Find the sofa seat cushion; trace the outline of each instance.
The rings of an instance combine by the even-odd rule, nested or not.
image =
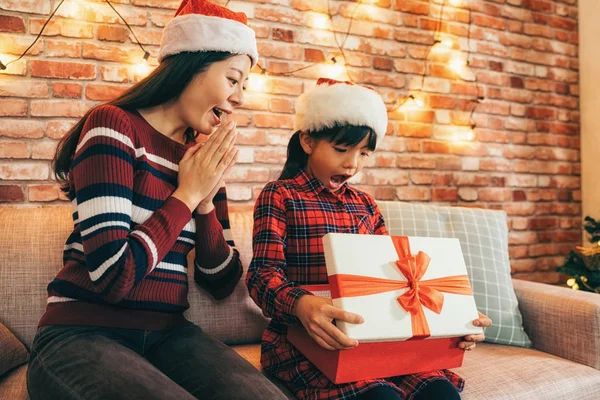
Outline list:
[[[466,354],[462,367],[453,370],[466,379],[465,391],[461,394],[462,400],[484,399],[489,400],[570,400],[575,399],[596,400],[600,398],[600,371],[595,369],[535,350],[509,346],[484,343],[478,345],[477,349]],[[255,345],[233,346],[235,351],[260,370],[260,344]]]
[[[30,400],[27,392],[26,383],[27,365],[23,365],[8,372],[0,378],[0,399],[21,400]]]
[[[484,399],[489,400],[567,400],[578,399],[595,400],[600,399],[600,371],[584,365],[572,362],[537,350],[485,343],[477,346],[475,350],[466,354],[462,367],[454,370],[466,380],[465,389],[461,397],[464,400]]]

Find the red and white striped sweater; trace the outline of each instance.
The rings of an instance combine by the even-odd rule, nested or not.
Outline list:
[[[95,109],[89,116],[81,133],[69,176],[73,209],[74,230],[67,240],[64,249],[64,266],[48,287],[48,305],[39,325],[91,325],[154,330],[166,329],[184,322],[183,312],[189,307],[188,295],[187,254],[195,246],[195,281],[219,300],[232,292],[242,273],[239,255],[231,238],[225,188],[221,188],[214,200],[215,210],[205,216],[192,213],[184,203],[170,196],[177,187],[178,165],[188,146],[176,142],[152,128],[136,111],[127,111],[114,106],[104,105]]]

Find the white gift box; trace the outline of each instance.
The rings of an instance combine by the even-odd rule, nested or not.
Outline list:
[[[415,337],[411,313],[403,308],[397,299],[410,289],[409,287],[365,295],[345,296],[336,289],[336,278],[352,275],[359,285],[362,276],[365,281],[374,278],[384,279],[408,284],[408,280],[397,265],[397,261],[401,258],[391,236],[331,233],[324,236],[323,241],[328,273],[334,306],[361,315],[364,319],[364,324],[351,324],[336,320],[337,327],[347,335],[361,342],[374,342],[406,340]],[[430,332],[429,338],[449,338],[482,333],[482,328],[473,326],[471,322],[479,316],[472,294],[454,294],[440,290],[443,296],[443,305],[439,314],[420,304]],[[430,257],[429,265],[421,279],[417,281],[421,290],[432,279],[462,276],[470,290],[466,267],[458,239],[445,238],[407,237],[411,253],[414,257],[421,251]]]

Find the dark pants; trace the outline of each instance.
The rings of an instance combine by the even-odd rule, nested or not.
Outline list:
[[[460,400],[460,396],[454,386],[446,378],[429,382],[411,399],[416,400]],[[392,388],[388,386],[378,386],[364,393],[357,398],[360,400],[400,400],[401,398],[399,394]]]
[[[249,363],[228,347],[204,333],[198,326],[190,324],[163,332],[87,326],[48,326],[40,328],[32,346],[27,379],[28,390],[31,400],[46,399],[108,399],[112,400],[127,399],[245,399],[287,399],[280,390]]]

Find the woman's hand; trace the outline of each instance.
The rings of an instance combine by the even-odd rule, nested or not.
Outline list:
[[[222,184],[223,177],[235,162],[238,152],[234,145],[237,134],[235,123],[231,121],[218,128],[204,144],[198,143],[187,150],[179,164],[178,187],[172,195],[183,201],[192,211],[203,202],[203,211],[210,207],[209,202],[212,206],[212,200]]]
[[[331,300],[323,297],[311,295],[303,295],[298,301],[296,307],[295,314],[299,319],[310,336],[322,347],[328,350],[345,349],[349,349],[358,345],[358,341],[350,338],[342,332],[332,323],[333,319],[341,320],[350,323],[359,324],[363,322],[363,318],[359,315],[347,312],[333,306]]]
[[[459,344],[459,348],[468,351],[472,350],[476,347],[476,343],[484,341],[485,337],[484,333],[473,335],[466,335],[463,339]],[[483,314],[479,312],[479,317],[472,322],[474,326],[478,326],[484,328],[492,326],[492,320]]]

